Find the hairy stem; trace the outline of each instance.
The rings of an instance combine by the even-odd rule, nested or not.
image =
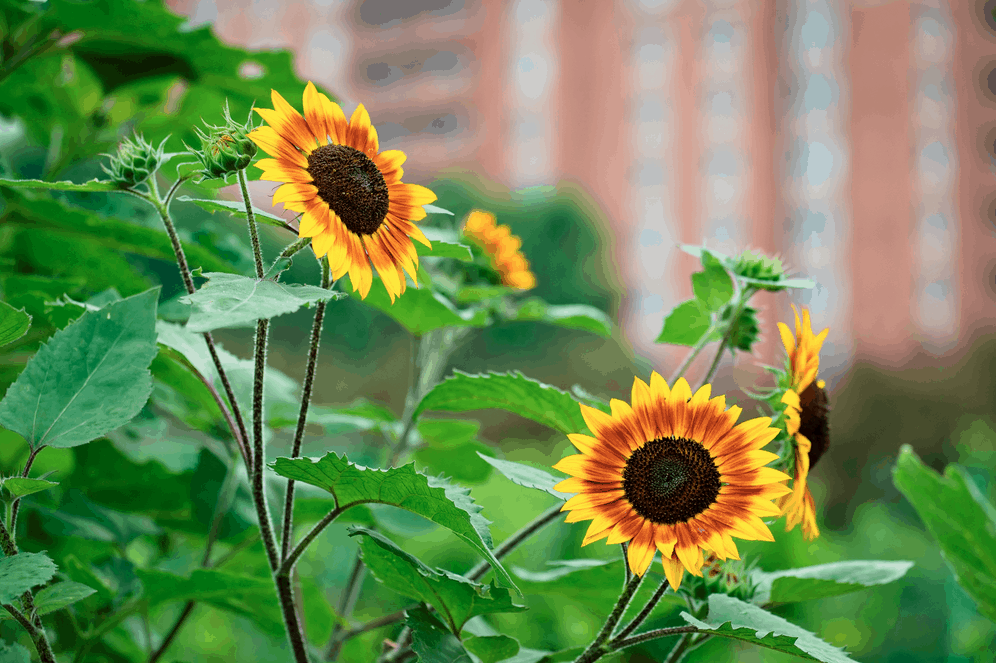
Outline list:
[[[257,226],[248,189],[244,170],[238,170],[237,175],[241,189],[242,195],[245,202],[245,207],[252,246],[257,278],[262,280],[265,274],[264,269]]]
[[[21,498],[17,497],[12,503],[11,512],[9,523],[10,536],[16,541],[16,526]],[[22,478],[27,478],[31,467],[37,455],[47,445],[39,445],[41,446],[31,448],[27,461],[21,475]]]
[[[339,507],[335,508],[320,521],[314,525],[310,531],[306,534],[290,552],[280,565],[277,574],[289,575],[297,561],[306,549],[323,530],[348,508],[359,503],[354,503],[341,508]]]
[[[40,618],[36,615],[32,621],[31,617],[35,612],[32,592],[28,590],[22,594],[21,601],[26,613],[23,615],[12,606],[4,605],[5,609],[28,631],[40,658],[43,663],[56,663],[55,658]],[[18,554],[18,550],[12,534],[7,529],[0,517],[0,547],[6,556],[13,556]],[[19,615],[24,619],[19,619]]]
[[[723,353],[738,327],[740,316],[749,299],[757,291],[753,288],[749,286],[740,293],[732,314],[713,361],[706,375],[700,385],[705,385],[711,381],[717,370],[722,357]]]
[[[365,573],[365,565],[358,555],[354,560],[353,567],[346,585],[349,591],[345,591],[341,594],[336,613],[342,620],[348,620],[352,613],[360,594]],[[336,661],[341,651],[342,646],[345,640],[342,636],[344,632],[344,628],[339,621],[335,623],[325,655],[325,659],[329,661]]]
[[[316,304],[316,311],[312,329],[307,367],[298,419],[293,442],[291,458],[296,458],[300,456],[303,438],[307,422],[307,416],[311,398],[315,376],[321,335],[327,302],[322,300]],[[283,520],[281,544],[281,561],[285,560],[289,552],[292,538],[293,524],[294,490],[295,481],[290,479],[287,482]],[[331,285],[331,276],[329,271],[327,258],[322,260],[322,287],[328,289]]]
[[[614,641],[618,641],[622,640],[645,621],[662,598],[669,586],[668,580],[664,579],[658,588],[638,615],[614,637]]]
[[[655,639],[682,634],[681,638],[664,663],[677,663],[681,658],[690,644],[690,636],[698,631],[695,626],[680,626],[652,630],[626,639],[617,641],[613,643],[614,650],[622,649]]]
[[[634,574],[625,585],[612,611],[593,641],[575,661],[575,663],[592,663],[611,651],[615,648],[608,641],[614,629],[623,616],[637,590],[646,575],[638,575]],[[624,564],[628,564],[625,553],[624,555]]]

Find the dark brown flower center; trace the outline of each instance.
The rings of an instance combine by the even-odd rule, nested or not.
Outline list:
[[[628,500],[639,515],[657,524],[673,524],[689,520],[715,503],[721,486],[720,474],[710,454],[699,442],[682,438],[669,437],[649,441],[630,456],[623,471],[623,487]]]
[[[815,381],[800,395],[800,403],[801,407],[799,432],[808,438],[812,445],[809,455],[810,470],[829,448],[829,424],[828,420],[829,404],[828,397],[824,389],[820,388]]]
[[[374,162],[365,154],[351,147],[329,144],[317,148],[308,157],[308,173],[312,176],[320,198],[327,203],[350,231],[358,235],[370,235],[377,231],[387,214],[389,205],[389,191],[383,176]]]

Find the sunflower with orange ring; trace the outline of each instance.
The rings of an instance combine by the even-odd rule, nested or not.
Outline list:
[[[298,236],[312,238],[312,247],[317,257],[327,256],[335,280],[348,272],[353,289],[365,299],[372,285],[372,262],[393,301],[406,290],[406,271],[417,285],[418,258],[412,238],[431,248],[430,243],[414,222],[427,216],[422,205],[436,201],[436,195],[425,187],[401,182],[406,155],[400,150],[379,151],[377,133],[363,104],[357,107],[348,122],[340,106],[332,102],[309,81],[303,95],[304,117],[273,89],[271,96],[274,109],[254,109],[269,124],[251,131],[247,136],[273,158],[259,160],[255,166],[263,170],[262,180],[284,183],[273,194],[273,204],[283,203],[286,208],[302,214]]]
[[[567,522],[591,520],[582,546],[605,538],[608,545],[628,542],[628,565],[634,574],[643,575],[652,563],[655,553],[660,550],[666,577],[674,590],[680,586],[685,571],[701,577],[705,551],[721,559],[740,559],[733,537],[750,540],[775,540],[761,516],[777,516],[781,512],[771,501],[791,491],[782,483],[791,477],[765,465],[779,456],[761,449],[779,433],[766,416],[735,424],[742,410],[735,405],[726,410],[725,395],[710,399],[711,385],[705,385],[693,394],[687,381],[680,377],[672,387],[655,371],[648,384],[636,377],[632,390],[632,405],[615,398],[610,402],[611,414],[580,404],[582,415],[593,435],[570,434],[568,438],[581,453],[563,458],[553,467],[572,476],[556,485],[556,490],[577,493],[566,502]]]
[[[482,247],[495,271],[499,274],[501,284],[513,288],[524,290],[536,287],[536,278],[529,268],[529,263],[520,250],[522,243],[520,238],[512,234],[508,225],[496,225],[496,215],[478,210],[473,210],[465,222],[463,231],[464,235],[474,240]]]
[[[781,400],[784,405],[786,431],[792,439],[794,450],[793,492],[780,498],[778,504],[786,518],[786,531],[790,531],[797,525],[801,524],[804,536],[811,541],[819,536],[813,497],[807,485],[808,473],[829,448],[829,430],[828,419],[829,403],[823,380],[818,380],[819,352],[829,332],[827,327],[818,335],[813,335],[809,310],[804,307],[802,321],[795,310],[795,335],[791,332],[786,324],[779,322],[778,328],[788,356],[787,385]]]

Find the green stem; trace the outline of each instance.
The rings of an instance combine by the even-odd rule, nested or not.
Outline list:
[[[21,498],[17,497],[12,503],[11,512],[9,523],[9,528],[12,539],[16,541],[16,525]],[[32,447],[22,473],[22,478],[27,478],[31,467],[37,455],[47,445],[41,445],[37,447]]]
[[[709,383],[715,374],[727,345],[732,337],[738,326],[740,316],[749,299],[757,290],[748,285],[739,295],[732,314],[723,337],[721,341],[715,357],[707,373],[700,386]]]
[[[691,635],[697,632],[696,626],[679,626],[652,630],[624,640],[613,642],[613,650],[618,650],[639,644],[648,641],[668,636],[682,634],[681,638],[664,663],[677,663],[691,644]]]
[[[501,559],[538,531],[558,517],[562,512],[563,503],[558,503],[515,532],[496,548],[493,553],[496,559]],[[483,560],[464,576],[473,581],[479,581],[491,567],[490,561]]]
[[[662,598],[669,586],[668,580],[664,579],[658,588],[638,615],[614,637],[614,642],[622,640],[645,621]]]
[[[613,650],[613,646],[608,641],[614,629],[623,616],[637,590],[645,577],[644,575],[633,575],[624,587],[616,604],[597,636],[581,655],[576,659],[574,663],[592,663]],[[628,565],[627,557],[624,549],[623,562]]]
[[[252,245],[257,277],[259,279],[263,279],[265,274],[264,269],[257,226],[248,189],[244,170],[238,170],[237,175],[245,204],[248,224]]]
[[[358,555],[354,560],[353,566],[347,584],[348,591],[344,591],[340,596],[340,600],[335,613],[343,620],[348,620],[352,614],[359,596],[365,574],[365,565]],[[341,622],[337,621],[334,626],[325,655],[325,661],[336,661],[346,638],[342,638],[345,630]]]
[[[710,337],[715,330],[715,324],[711,322],[708,330],[703,334],[679,368],[671,375],[670,382],[671,385],[686,373],[694,360],[709,341]]]
[[[291,458],[299,458],[307,420],[307,416],[316,372],[320,341],[327,301],[321,301],[317,304],[312,330],[307,367],[297,425],[293,442]],[[290,479],[287,481],[281,543],[281,561],[287,558],[292,538],[295,482]],[[331,277],[327,259],[322,260],[322,287],[327,290],[331,285]]]
[[[32,592],[28,590],[22,594],[21,599],[26,615],[21,615],[23,620],[17,618],[21,613],[11,606],[4,606],[28,632],[43,663],[55,663],[55,659],[39,616],[35,616],[32,621],[31,617],[35,612]],[[0,519],[0,546],[7,557],[19,554],[14,538]]]

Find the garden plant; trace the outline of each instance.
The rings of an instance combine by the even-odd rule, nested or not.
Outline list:
[[[619,333],[609,314],[585,302],[552,305],[532,293],[540,281],[526,256],[570,247],[528,247],[489,209],[457,214],[429,188],[406,181],[403,165],[419,155],[382,149],[366,108],[345,109],[314,84],[297,79],[287,53],[249,53],[221,45],[206,28],[180,30],[180,20],[154,3],[121,2],[104,15],[86,2],[4,2],[0,108],[4,120],[0,188],[4,253],[0,323],[3,457],[0,577],[0,661],[202,661],[183,637],[198,609],[244,620],[275,644],[276,659],[302,663],[325,660],[523,663],[612,660],[652,645],[668,663],[696,659],[703,644],[718,637],[825,663],[855,660],[845,651],[775,613],[779,606],[880,588],[906,576],[914,561],[849,559],[764,572],[765,545],[781,537],[819,538],[820,503],[806,482],[832,445],[831,402],[819,370],[826,330],[801,306],[791,319],[763,326],[751,299],[761,291],[785,296],[817,284],[756,250],[729,256],[702,246],[682,246],[702,264],[691,277],[693,297],[666,314],[658,342],[689,348],[680,367],[649,367],[608,399],[534,380],[528,363],[513,371],[447,371],[453,354],[490,327],[529,322],[608,337]],[[916,508],[981,614],[996,620],[996,511],[970,476],[954,466],[941,478],[905,448],[895,469],[895,483]],[[365,308],[386,315],[410,335],[410,362],[392,378],[408,384],[401,415],[370,398],[338,406],[313,397],[324,368],[323,327]],[[480,425],[468,412],[506,411],[547,428],[575,448],[552,466],[513,461],[477,439]],[[510,634],[517,619],[571,591],[591,591],[587,611],[597,622],[568,648],[553,650]],[[724,357],[747,363],[761,333],[778,334],[782,359],[745,405],[732,404],[711,385]],[[310,317],[306,346],[289,360],[304,366],[300,384],[269,364],[270,341],[279,320],[301,320]],[[520,493],[541,493],[550,505],[533,518],[477,505],[473,486],[495,473],[501,504],[515,505]],[[531,550],[527,569],[505,564],[512,552],[557,528],[568,534],[584,522],[582,546]],[[252,179],[272,183],[268,201],[295,213],[291,221],[262,210],[249,194]],[[251,357],[236,357],[215,338],[230,330],[251,330]],[[384,597],[379,614],[354,615],[370,577]],[[439,543],[463,550],[446,568],[419,559]],[[154,48],[134,55],[123,49],[138,23]],[[318,558],[344,582],[329,594],[315,572]],[[704,374],[691,368],[701,353],[712,358]],[[217,194],[226,185],[238,185],[235,202]],[[267,251],[266,239],[280,238],[284,248]]]

